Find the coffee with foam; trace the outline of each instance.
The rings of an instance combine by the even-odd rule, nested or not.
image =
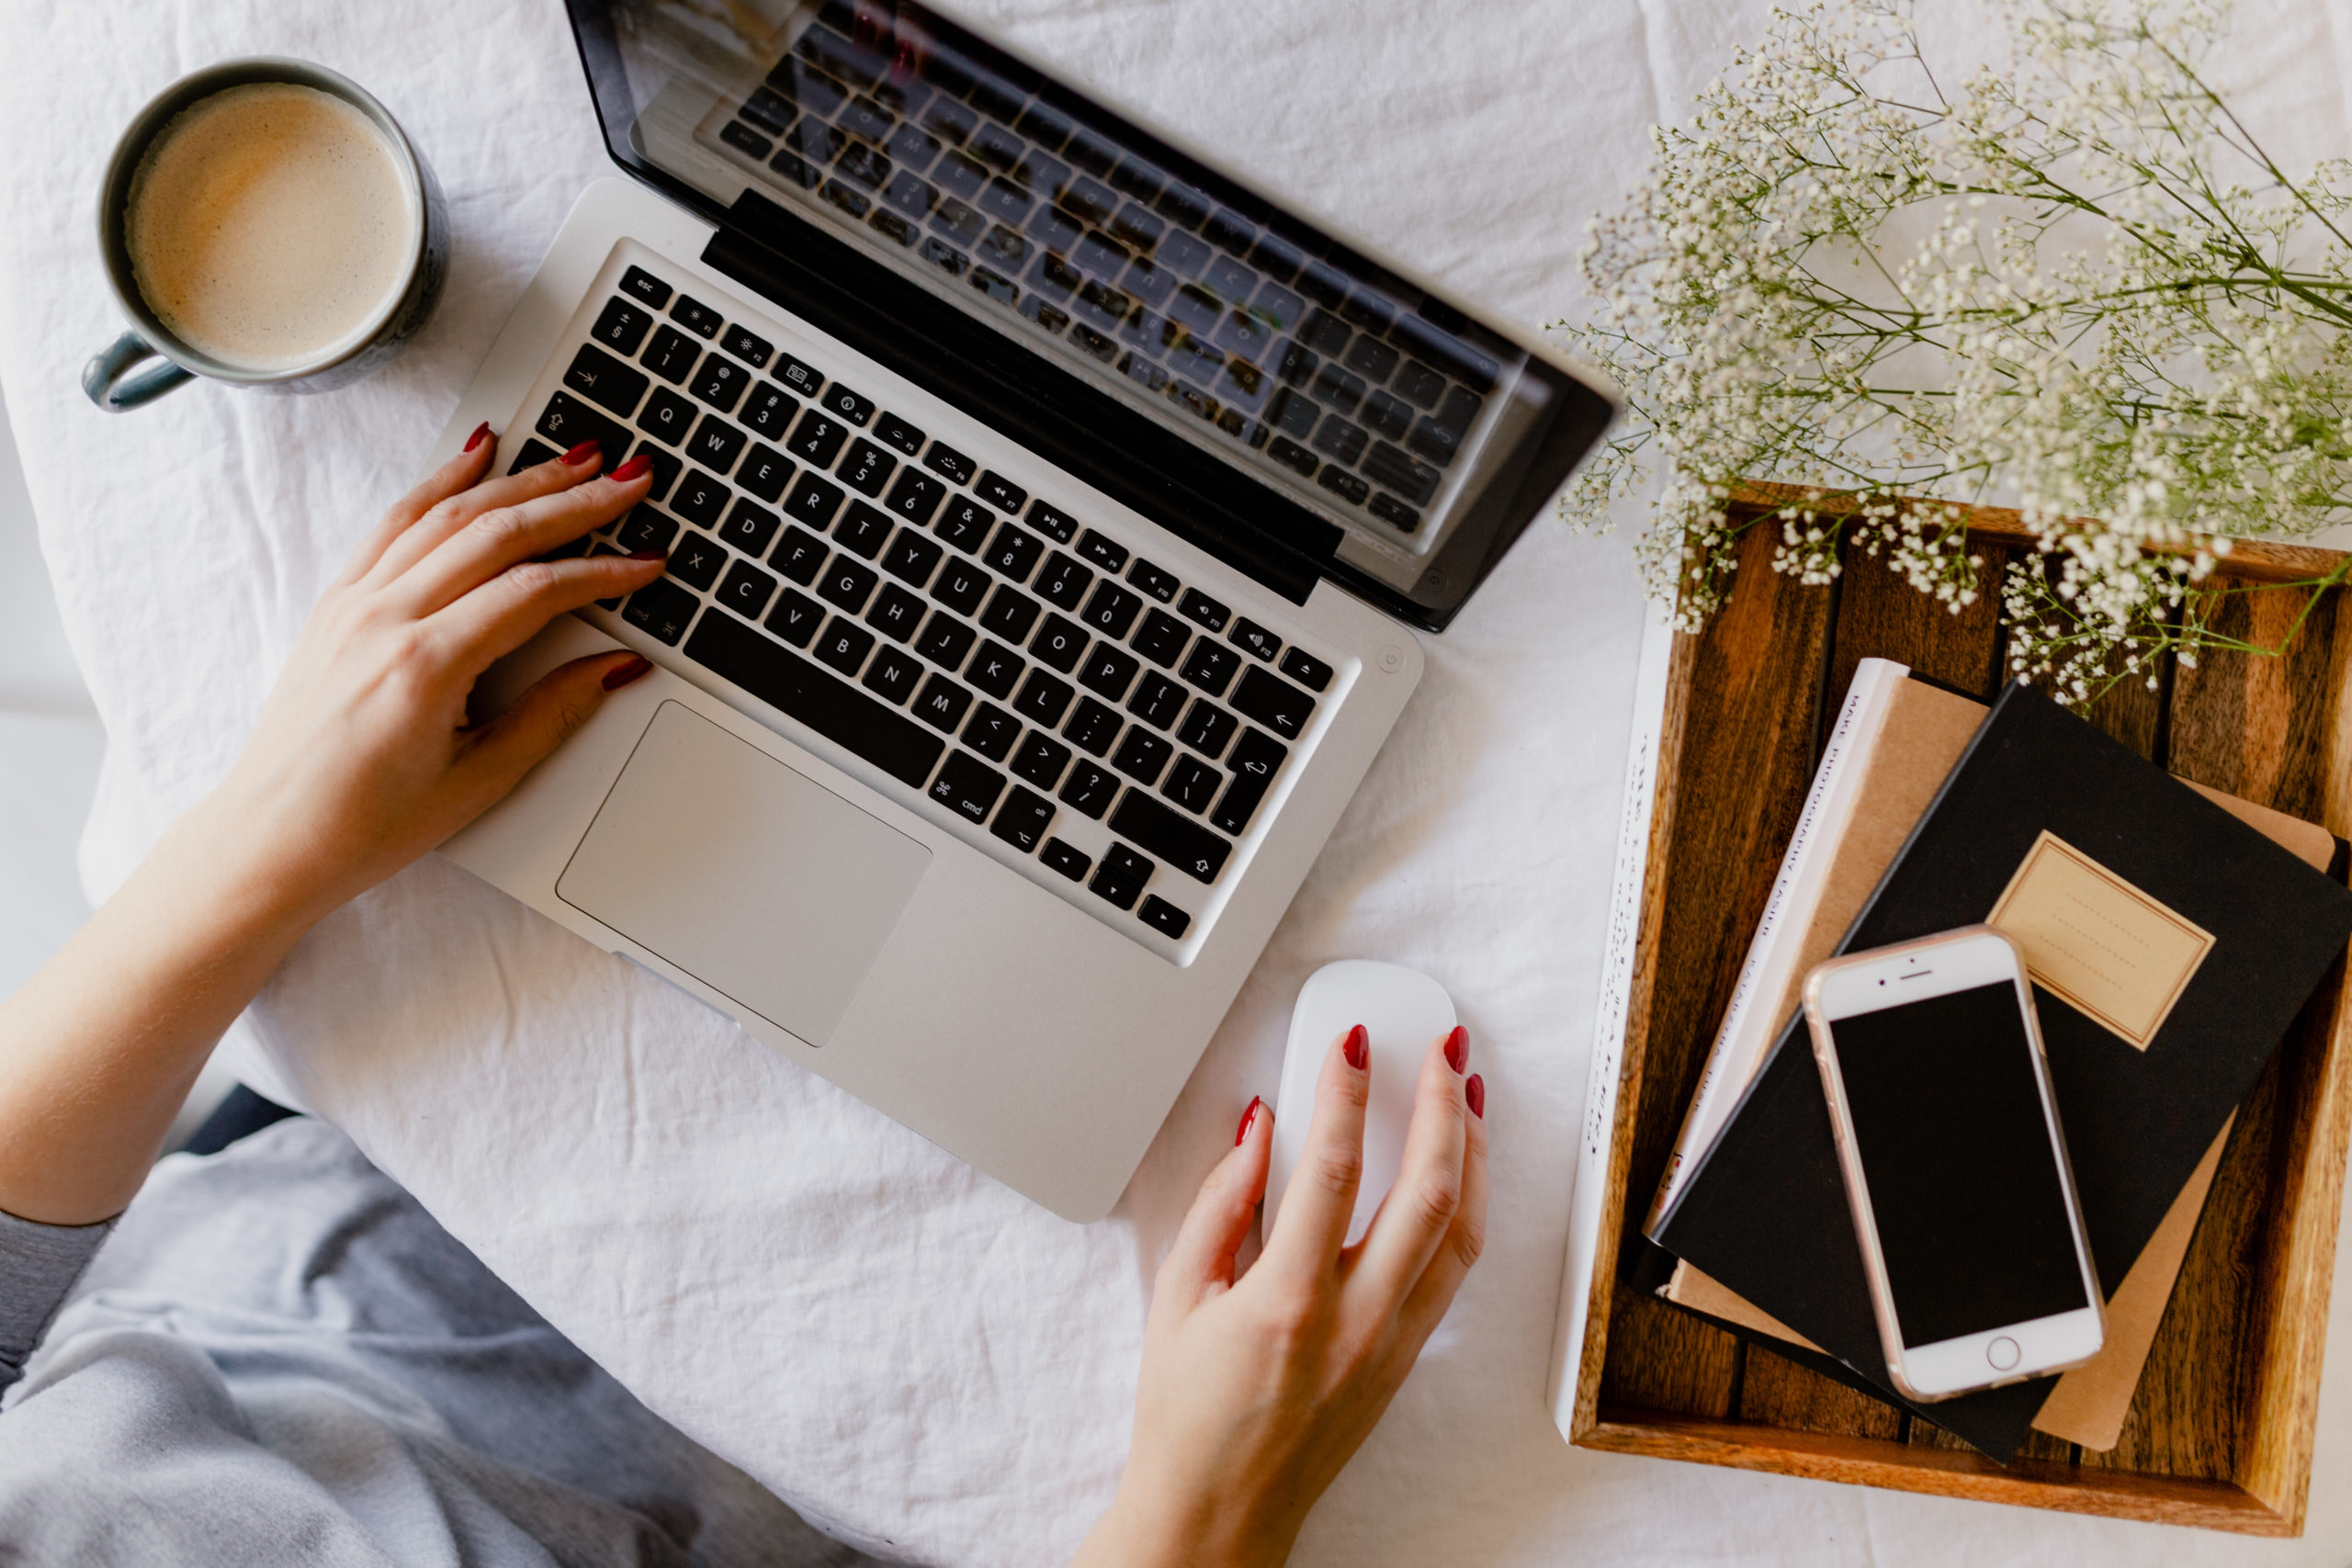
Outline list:
[[[234,367],[259,371],[281,370],[320,360],[373,332],[402,291],[418,243],[420,203],[395,147],[360,109],[330,94],[288,82],[234,86],[201,99],[173,118],[148,147],[130,185],[124,239],[139,292],[164,327],[196,351]]]

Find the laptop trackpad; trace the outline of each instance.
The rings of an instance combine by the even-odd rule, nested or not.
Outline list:
[[[659,708],[556,886],[560,898],[812,1046],[827,1043],[927,869],[931,851],[709,720],[673,701]]]

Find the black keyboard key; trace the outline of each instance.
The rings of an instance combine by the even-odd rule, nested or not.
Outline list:
[[[952,734],[972,704],[972,694],[955,682],[934,672],[927,681],[914,705],[916,715],[925,722]]]
[[[1288,748],[1257,729],[1246,730],[1226,764],[1227,771],[1270,782],[1287,756]]]
[[[935,530],[941,538],[968,554],[977,554],[981,548],[995,523],[995,515],[972,501],[959,496],[949,502]]]
[[[808,164],[788,144],[770,161],[769,166],[788,182],[807,189],[814,189],[821,182],[821,173]],[[818,122],[804,120],[796,130],[796,134]]]
[[[1137,652],[1164,668],[1173,667],[1191,637],[1190,629],[1182,622],[1161,610],[1154,609],[1147,614],[1141,627],[1136,634],[1132,645]]]
[[[794,483],[785,504],[785,511],[795,519],[818,531],[828,527],[844,498],[842,491],[817,473],[804,471]]]
[[[1098,635],[1114,639],[1124,638],[1143,605],[1139,597],[1107,579],[1097,585],[1080,617],[1083,623]]]
[[[670,509],[703,528],[715,528],[730,498],[730,493],[724,484],[699,469],[692,469],[683,476],[671,500]]]
[[[1153,598],[1164,603],[1170,603],[1175,599],[1179,584],[1174,575],[1148,561],[1138,558],[1127,571],[1127,581]]]
[[[969,615],[976,613],[992,581],[984,571],[975,564],[950,557],[931,587],[932,598],[961,615]]]
[[[1054,871],[1074,881],[1083,880],[1091,865],[1090,857],[1057,838],[1048,840],[1040,852],[1040,859]]]
[[[862,680],[862,684],[893,705],[902,705],[914,691],[924,674],[923,667],[914,656],[900,649],[885,646],[874,659]]]
[[[667,645],[676,646],[699,606],[695,597],[667,580],[658,580],[630,596],[622,617]]]
[[[1287,437],[1278,435],[1273,437],[1266,449],[1269,456],[1302,477],[1313,476],[1320,461],[1308,450]]]
[[[1042,670],[1032,670],[1013,704],[1017,711],[1042,728],[1057,727],[1075,693],[1070,685]]]
[[[765,366],[774,351],[771,344],[738,325],[727,329],[720,344],[730,354],[746,362],[755,369]]]
[[[814,397],[823,385],[823,378],[813,367],[788,354],[780,355],[771,375],[799,396],[805,398]]]
[[[763,384],[753,389],[742,410],[743,423],[758,434],[781,440],[797,406],[779,389]],[[753,446],[751,457],[773,465],[778,491],[792,468],[782,457],[764,446]],[[752,465],[746,462],[744,484],[752,489]],[[775,501],[776,491],[768,491],[762,499]]]
[[[1376,516],[1407,534],[1416,531],[1421,519],[1420,513],[1385,493],[1373,495],[1368,509]]]
[[[1221,695],[1239,667],[1239,656],[1223,645],[1204,637],[1196,641],[1190,655],[1185,659],[1181,672],[1186,681],[1212,695]]]
[[[1026,491],[993,472],[981,474],[974,488],[976,492],[982,500],[1001,512],[1018,513],[1027,500]]]
[[[1363,475],[1374,483],[1393,491],[1416,506],[1426,506],[1435,495],[1440,479],[1438,470],[1419,462],[1401,450],[1386,442],[1374,443],[1362,466]]]
[[[1180,740],[1213,760],[1220,756],[1239,725],[1233,715],[1203,698],[1194,700],[1191,710],[1177,731]]]
[[[1318,477],[1317,483],[1352,504],[1362,505],[1369,493],[1369,486],[1362,478],[1333,464],[1327,464]]]
[[[751,383],[750,372],[718,353],[706,357],[699,370],[693,378],[688,389],[694,397],[722,412],[730,412]]]
[[[1095,756],[1102,756],[1108,752],[1122,726],[1122,721],[1115,712],[1091,697],[1081,700],[1076,712],[1062,731],[1063,735],[1080,749]]]
[[[750,620],[758,620],[778,585],[774,577],[745,561],[738,559],[730,568],[715,593],[716,601]]]
[[[1076,523],[1058,509],[1042,501],[1031,502],[1026,517],[1032,526],[1059,543],[1068,544],[1076,533]]]
[[[719,313],[692,298],[681,295],[670,310],[670,316],[697,336],[707,339],[715,336],[721,323]]]
[[[919,588],[928,581],[943,556],[942,548],[927,537],[910,528],[901,528],[893,537],[881,560],[883,570]]]
[[[1245,716],[1256,720],[1284,739],[1295,739],[1302,733],[1317,705],[1312,696],[1262,669],[1252,668],[1245,674],[1230,698],[1233,706]]]
[[[1331,666],[1294,646],[1283,655],[1278,667],[1286,675],[1315,692],[1319,693],[1327,689],[1333,673]]]
[[[1032,731],[1016,750],[1010,765],[1014,774],[1043,789],[1050,790],[1058,781],[1072,754],[1069,749],[1044,734]]]
[[[885,411],[875,423],[874,432],[876,438],[909,457],[919,456],[925,439],[924,433],[896,414]]]
[[[957,484],[969,484],[976,469],[972,460],[961,453],[934,441],[922,460],[925,466]]]
[[[625,419],[633,412],[650,383],[645,375],[592,344],[582,344],[562,378],[564,384]]]
[[[1058,794],[1058,799],[1089,818],[1100,820],[1108,809],[1119,787],[1115,775],[1081,758],[1072,769]]]
[[[1414,416],[1412,407],[1395,394],[1383,390],[1372,392],[1359,415],[1374,433],[1391,442],[1402,439],[1409,430]],[[1381,448],[1375,446],[1375,456]]]
[[[933,614],[913,644],[917,651],[929,660],[952,672],[959,669],[977,639],[977,634],[967,626],[948,615]]]
[[[895,526],[888,515],[865,502],[854,502],[835,531],[836,542],[842,547],[870,561],[880,554]]]
[[[825,618],[825,610],[816,601],[792,589],[786,589],[766,619],[764,625],[796,648],[807,648]]]
[[[946,493],[945,487],[936,479],[909,467],[902,469],[890,488],[886,505],[892,512],[916,527],[928,525]]]
[[[615,543],[625,553],[656,552],[667,554],[679,531],[677,524],[649,505],[639,505],[632,510],[615,535]]]
[[[1192,755],[1178,757],[1161,786],[1161,794],[1195,815],[1206,810],[1214,799],[1225,775],[1212,764]]]
[[[829,468],[847,439],[848,428],[813,408],[804,413],[786,444],[788,451],[815,468]]]
[[[814,650],[818,659],[846,675],[854,675],[876,644],[871,634],[837,615],[829,622],[817,640]]]
[[[967,746],[991,761],[1003,764],[1010,756],[1022,729],[1020,722],[1012,715],[991,704],[982,703],[978,706],[962,732]]]
[[[862,609],[878,582],[876,573],[837,551],[820,574],[819,595],[849,614],[855,614]]]
[[[1363,456],[1369,439],[1367,432],[1338,412],[1326,417],[1310,445],[1317,450],[1342,464],[1353,464]]]
[[[928,607],[917,594],[895,583],[884,583],[865,615],[866,623],[896,641],[906,642],[912,637]]]
[[[650,344],[639,362],[655,375],[674,385],[684,381],[702,352],[695,341],[665,323],[655,332]]]
[[[1158,868],[1152,860],[1125,844],[1114,842],[1103,853],[1103,865],[1139,884],[1148,883]]]
[[[1179,613],[1212,632],[1222,631],[1230,615],[1227,607],[1196,590],[1186,590],[1179,605]]]
[[[1170,863],[1184,874],[1205,885],[1214,882],[1230,855],[1232,843],[1138,790],[1127,791],[1109,822],[1113,830]]]
[[[1246,618],[1237,621],[1230,635],[1231,640],[1261,660],[1271,660],[1281,649],[1281,639],[1272,632]]]
[[[1035,592],[1049,604],[1074,614],[1078,611],[1094,574],[1069,556],[1056,551],[1046,562],[1035,585]]]
[[[508,470],[510,475],[554,459],[560,455],[559,451],[537,440],[526,440]]]
[[[950,755],[930,790],[931,797],[975,823],[984,822],[1007,784],[1003,777],[967,752],[958,750]]]
[[[1106,861],[1088,883],[1090,890],[1122,910],[1132,910],[1142,892],[1144,883],[1120,872]]]
[[[628,429],[565,391],[555,391],[536,424],[536,430],[554,443],[560,453],[591,439],[600,443],[609,463],[617,461],[616,455],[627,451],[632,438]]]
[[[1109,641],[1098,641],[1086,657],[1079,677],[1081,683],[1110,701],[1116,702],[1125,695],[1139,667],[1136,660]]]
[[[980,651],[972,656],[972,667],[964,671],[964,679],[1001,702],[1012,695],[1013,685],[1021,680],[1021,671],[1028,667],[1021,662],[1021,656],[999,642],[985,642],[980,645]]]
[[[668,574],[701,591],[708,591],[716,582],[729,558],[723,549],[699,534],[689,532],[669,555]]]
[[[867,694],[821,671],[758,631],[726,615],[706,614],[684,647],[685,655],[912,788],[922,788],[946,744]]]
[[[1058,615],[1048,615],[1031,644],[1031,651],[1040,661],[1063,673],[1069,673],[1074,670],[1089,640],[1088,635],[1084,630]]]
[[[685,446],[687,457],[722,476],[729,472],[747,445],[747,438],[743,432],[714,414],[707,414]]]
[[[669,285],[638,266],[632,265],[625,270],[619,284],[621,289],[657,310],[667,303],[673,291]]]
[[[1025,852],[1035,849],[1050,826],[1056,809],[1049,801],[1027,790],[1015,786],[998,813],[990,828],[991,834]]]
[[[1162,730],[1169,728],[1182,709],[1188,695],[1182,687],[1166,676],[1154,671],[1147,674],[1126,705],[1130,713]]]
[[[783,541],[776,548],[772,563],[788,579],[804,586],[813,585],[828,554],[825,545],[812,534],[797,526],[786,530]]]
[[[979,619],[983,628],[1008,642],[1018,643],[1023,639],[1036,622],[1040,610],[1035,601],[1008,585],[999,584]]]
[[[1188,929],[1192,916],[1154,894],[1144,897],[1138,916],[1147,924],[1173,940],[1180,940]]]
[[[1129,552],[1123,547],[1094,531],[1089,530],[1080,537],[1077,547],[1079,553],[1106,573],[1116,573],[1124,568],[1129,558]]]
[[[836,472],[848,486],[870,497],[881,496],[891,474],[897,466],[897,459],[871,442],[861,438],[854,443]]]
[[[1227,788],[1223,797],[1210,814],[1210,820],[1219,829],[1238,837],[1244,833],[1271,785],[1267,779],[1249,774],[1238,774]]]
[[[764,502],[773,502],[777,501],[794,470],[789,461],[763,444],[752,443],[736,476],[736,482],[744,490]]]
[[[1024,581],[1044,550],[1043,542],[1012,524],[1008,523],[1000,527],[981,559],[997,573],[1012,583]]]
[[[1148,786],[1156,781],[1173,753],[1173,748],[1168,740],[1140,727],[1131,726],[1121,741],[1113,761],[1113,766]]]
[[[825,392],[820,400],[820,405],[849,423],[860,426],[865,425],[876,411],[876,405],[872,400],[837,382]]]
[[[639,416],[638,423],[641,429],[671,445],[681,446],[684,445],[697,414],[695,406],[684,397],[666,389],[656,389]]]

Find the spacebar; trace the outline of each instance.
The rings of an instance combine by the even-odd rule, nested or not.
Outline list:
[[[715,607],[704,613],[684,647],[686,656],[920,792],[946,748],[944,740]]]

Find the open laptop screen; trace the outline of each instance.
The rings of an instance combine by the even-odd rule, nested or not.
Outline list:
[[[1161,466],[1227,469],[1180,508],[1194,525],[1254,532],[1295,583],[1327,572],[1419,625],[1442,626],[1605,427],[1611,405],[1553,355],[1519,341],[1313,221],[940,12],[905,0],[573,0],[572,13],[614,157],[725,226],[763,233],[781,250],[803,224],[836,240],[865,265],[912,286],[1082,383],[1093,396],[1066,404],[1075,418],[1121,408],[1192,451]]]

